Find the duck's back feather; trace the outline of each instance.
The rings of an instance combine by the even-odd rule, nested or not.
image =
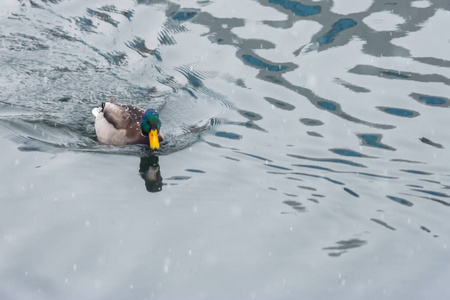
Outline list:
[[[103,104],[101,108],[95,112],[91,112],[95,115],[97,112],[95,123],[95,127],[98,140],[103,143],[113,145],[142,144],[148,144],[148,137],[143,136],[141,133],[140,123],[145,112],[142,108],[136,106],[126,105],[119,105],[111,102]]]

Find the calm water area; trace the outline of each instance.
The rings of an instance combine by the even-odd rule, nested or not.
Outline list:
[[[0,299],[396,299],[448,299],[450,292],[450,116],[450,2],[446,0],[393,1],[367,0],[125,0],[1,0],[0,13]],[[91,110],[113,97],[120,103],[158,109],[166,141],[156,154],[144,146],[112,147],[97,142]]]

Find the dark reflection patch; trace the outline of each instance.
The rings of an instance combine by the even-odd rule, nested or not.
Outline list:
[[[276,64],[270,64],[263,61],[262,60],[251,55],[246,55],[248,54],[242,56],[242,57],[244,60],[245,61],[251,65],[261,68],[263,68],[269,71],[273,71],[275,72],[285,70],[287,67],[280,64],[274,65]]]
[[[381,149],[395,151],[396,149],[392,147],[385,144],[381,143],[382,135],[380,134],[360,134],[356,135],[360,138],[362,145],[372,147],[379,148]]]
[[[241,160],[231,157],[227,156],[223,156],[224,158],[234,161],[239,161]]]
[[[127,65],[127,55],[125,52],[113,51],[111,52],[106,53],[108,54],[100,54],[112,65],[116,65],[120,66],[123,65]]]
[[[360,196],[352,190],[348,188],[345,187],[344,190],[351,195],[358,198]]]
[[[450,61],[448,60],[441,59],[432,57],[415,57],[414,60],[427,64],[433,65],[434,66],[450,68]]]
[[[306,118],[302,118],[301,117],[300,122],[308,126],[320,126],[324,124],[322,121],[314,119]]]
[[[286,177],[286,179],[298,181],[304,181],[301,179],[293,177],[288,177],[290,176]]]
[[[318,38],[317,41],[320,45],[324,45],[327,44],[332,43],[337,35],[341,32],[349,28],[353,27],[357,25],[356,21],[352,19],[340,19],[340,20],[333,24],[331,30],[329,31],[324,35]]]
[[[338,181],[325,176],[323,176],[312,174],[296,172],[292,173],[292,174],[296,175],[305,176],[316,178],[319,178],[324,179],[332,183],[339,185],[346,185],[343,183]]]
[[[329,168],[313,165],[294,164],[292,166],[300,167],[309,168],[320,170],[331,172],[335,172],[335,171]]]
[[[188,9],[182,9],[172,15],[172,19],[176,21],[186,21],[191,19],[197,15],[199,11],[200,10]]]
[[[433,201],[434,202],[436,202],[448,207],[449,205],[450,207],[450,203],[439,199],[427,196],[418,196],[421,198]]]
[[[385,227],[391,230],[395,231],[396,229],[388,225],[387,223],[377,219],[372,218],[371,220],[376,223]]]
[[[419,102],[420,102],[427,105],[436,106],[448,106],[448,101],[448,100],[441,98],[437,97],[425,96],[420,96],[419,98]],[[447,105],[445,105],[446,103]]]
[[[337,250],[340,252],[331,252],[330,251],[329,256],[336,257],[341,255],[342,254],[347,252],[347,250],[360,247],[368,243],[366,241],[358,239],[351,239],[349,240],[344,240],[336,242],[337,246],[327,247],[323,248],[323,250]]]
[[[294,106],[290,104],[270,97],[265,97],[263,98],[271,104],[280,109],[291,111],[295,109],[295,106]]]
[[[409,170],[403,169],[399,171],[415,174],[422,175],[432,175],[433,173],[426,172],[415,170]]]
[[[336,111],[337,109],[337,105],[334,103],[330,101],[319,101],[318,100],[317,105],[327,110],[332,111]]]
[[[423,188],[424,187],[420,185],[410,184],[405,185],[409,187],[419,188]]]
[[[296,1],[284,0],[269,0],[269,2],[275,4],[280,5],[284,8],[291,11],[298,16],[304,17],[313,15],[320,14],[321,10],[321,7],[317,5],[312,6],[310,5],[305,5],[301,3]]]
[[[413,203],[409,201],[399,197],[391,196],[387,195],[386,197],[389,199],[406,206],[413,206]]]
[[[362,175],[372,177],[387,179],[398,179],[398,177],[387,176],[374,174],[368,173],[359,172],[355,172],[355,174],[360,175]]]
[[[334,149],[330,149],[328,150],[334,153],[342,156],[359,157],[370,157],[355,151],[347,149],[343,149],[335,148]]]
[[[77,25],[81,31],[84,31],[93,33],[96,31],[93,29],[98,28],[92,23],[94,22],[90,19],[85,17],[79,17],[75,19],[76,26]]]
[[[383,71],[381,74],[386,76],[399,78],[402,79],[407,79],[412,76],[409,74],[404,74],[399,71],[392,71],[388,70],[390,71]]]
[[[158,33],[158,40],[161,45],[175,45],[176,43],[176,41],[174,37],[172,32],[166,28]]]
[[[348,71],[348,72],[356,74],[363,75],[375,76],[388,79],[401,80],[409,80],[429,83],[433,82],[437,82],[442,83],[446,85],[450,85],[450,79],[442,75],[436,74],[423,74],[407,72],[401,72],[397,70],[389,70],[369,65],[358,65],[353,68]],[[410,95],[419,95],[414,93]]]
[[[219,131],[215,133],[215,136],[231,139],[237,140],[242,138],[242,136],[234,133],[221,131]]]
[[[284,82],[283,81],[281,77],[279,76],[265,75],[264,78],[268,81],[275,84],[283,85]]]
[[[322,198],[326,197],[325,196],[321,194],[311,194],[311,196]]]
[[[388,107],[375,107],[379,110],[389,114],[401,117],[407,117],[411,118],[416,117],[420,115],[421,114],[415,111],[405,109]]]
[[[111,12],[123,15],[124,16],[125,16],[130,22],[134,14],[134,11],[132,10],[121,10],[117,9],[115,5],[106,5],[98,9],[107,12]]]
[[[269,171],[266,172],[269,174],[280,175],[285,175],[289,173],[283,172]]]
[[[298,195],[294,194],[284,193],[284,195],[291,197],[298,197]]]
[[[322,135],[316,132],[309,131],[305,133],[309,134],[308,135],[316,137],[324,137]]]
[[[283,202],[283,203],[291,207],[298,212],[305,212],[306,210],[306,209],[302,204],[302,203],[295,201],[287,200]]]
[[[419,139],[421,142],[437,148],[443,149],[444,148],[441,144],[437,143],[434,142],[424,137],[423,137]]]
[[[173,176],[169,178],[166,179],[169,180],[175,180],[179,181],[186,180],[190,179],[192,177],[186,176]]]
[[[450,196],[447,194],[440,192],[439,192],[428,190],[417,189],[413,189],[411,190],[416,191],[427,194],[434,196],[446,198],[450,198]]]
[[[281,74],[270,73],[270,74],[266,71],[261,70],[261,72],[258,76],[260,79],[276,84],[280,85],[289,89],[307,98],[312,104],[318,108],[329,112],[335,115],[348,121],[366,125],[372,127],[382,129],[392,129],[396,127],[388,124],[378,124],[372,123],[359,119],[348,114],[341,110],[341,106],[336,102],[329,100],[324,99],[318,96],[311,90],[305,88],[301,86],[294,85],[282,77]],[[285,65],[292,69],[299,67],[293,64],[285,63]]]
[[[274,168],[276,168],[282,170],[292,170],[292,169],[276,165],[271,164],[267,164],[267,166]]]
[[[242,122],[235,122],[223,121],[223,124],[225,124],[241,126],[251,129],[259,130],[260,131],[266,132],[268,131],[264,129],[257,125],[252,121]]]
[[[149,53],[149,55],[154,55],[159,61],[163,61],[158,51],[156,50],[152,50],[147,48],[145,44],[145,40],[142,39],[138,37],[136,37],[133,41],[124,43],[126,46],[135,51],[143,57],[147,57]]]
[[[423,162],[415,161],[408,160],[402,159],[391,159],[391,161],[396,162],[403,162],[407,163],[420,164],[424,164]]]
[[[239,113],[246,118],[252,121],[257,121],[262,119],[263,117],[260,115],[256,113],[249,111],[242,110],[238,110]]]
[[[424,226],[419,227],[424,231],[428,233],[431,233],[431,231],[427,228]]]
[[[195,169],[185,169],[185,171],[195,173],[206,173],[206,172],[201,170]]]
[[[316,161],[327,162],[337,163],[354,166],[357,167],[361,167],[366,168],[366,166],[351,161],[339,159],[320,158],[314,158],[308,157],[292,154],[287,154],[287,156],[288,156],[300,159],[304,159],[312,161]]]
[[[100,12],[87,8],[86,10],[89,15],[107,23],[111,24],[112,26],[117,27],[120,22],[117,21],[113,19],[110,15],[106,13]]]
[[[299,188],[308,190],[317,191],[317,189],[312,187],[306,186],[296,186]]]
[[[254,158],[267,162],[272,162],[272,160],[259,156],[256,155],[243,152],[236,151],[236,153],[238,153],[249,156],[250,157]]]
[[[182,74],[194,88],[198,88],[203,86],[204,85],[202,79],[205,79],[205,76],[196,71],[191,71],[191,69],[187,66],[181,66],[183,67],[178,67],[174,68],[174,69]]]
[[[439,181],[435,180],[423,179],[419,179],[422,181],[431,183],[435,183],[443,186],[443,188],[448,189],[450,189],[450,186],[444,184]],[[432,175],[432,173],[429,174]]]
[[[339,78],[336,78],[335,81],[339,84],[349,89],[354,92],[359,93],[366,93],[370,92],[370,90],[366,88],[358,86],[355,85],[347,82]]]

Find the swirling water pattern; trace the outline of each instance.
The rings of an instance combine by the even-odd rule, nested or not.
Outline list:
[[[281,0],[211,1],[86,0],[70,1],[7,0],[0,8],[0,84],[0,132],[4,151],[0,163],[3,175],[1,204],[5,212],[1,219],[0,298],[11,299],[152,299],[246,299],[353,298],[376,299],[442,299],[449,294],[447,263],[449,254],[450,164],[448,135],[450,95],[450,34],[445,30],[450,24],[450,7],[446,1],[432,0],[388,2],[368,0],[300,1]],[[157,158],[144,147],[107,147],[96,142],[91,109],[113,96],[119,102],[159,108],[168,142]]]

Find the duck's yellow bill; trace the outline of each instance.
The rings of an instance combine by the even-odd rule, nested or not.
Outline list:
[[[158,133],[156,129],[152,130],[150,130],[149,136],[149,140],[150,148],[153,150],[159,150],[160,146],[159,144],[159,140]]]

